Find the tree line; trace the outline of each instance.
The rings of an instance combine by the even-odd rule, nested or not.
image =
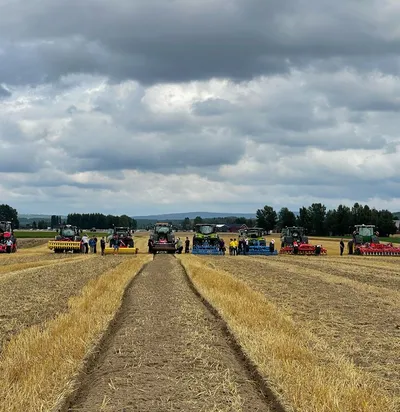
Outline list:
[[[98,228],[104,229],[111,228],[114,226],[129,227],[135,230],[137,227],[137,221],[134,219],[126,215],[117,216],[111,215],[105,215],[100,213],[96,213],[82,214],[75,213],[67,215],[67,223],[78,227],[83,229]]]
[[[0,221],[11,221],[13,225],[14,228],[19,228],[19,225],[18,214],[17,210],[6,204],[1,204],[0,207]]]
[[[397,229],[394,220],[398,219],[388,210],[384,209],[380,210],[356,203],[351,208],[344,205],[340,205],[335,209],[328,210],[324,204],[318,203],[314,203],[310,206],[300,208],[297,216],[286,207],[281,208],[278,213],[270,205],[265,205],[262,209],[258,209],[256,213],[257,225],[266,230],[281,231],[282,227],[297,226],[304,227],[308,234],[318,236],[344,236],[352,233],[354,225],[365,224],[375,225],[381,236],[387,236],[396,233]]]
[[[258,209],[256,213],[256,219],[247,219],[243,217],[205,218],[198,216],[194,219],[185,218],[182,222],[173,222],[176,229],[191,230],[197,223],[223,224],[245,224],[249,227],[257,226],[269,231],[279,231],[286,226],[300,226],[305,228],[310,235],[323,236],[329,235],[334,236],[344,236],[352,232],[354,225],[361,224],[374,224],[382,237],[396,233],[396,226],[393,221],[399,218],[385,208],[380,210],[356,203],[351,207],[340,205],[335,209],[328,210],[324,204],[314,203],[310,206],[300,208],[297,214],[285,207],[276,212],[270,205],[265,205],[262,209]],[[126,215],[117,216],[98,213],[83,214],[73,213],[68,215],[65,222],[61,216],[52,215],[50,220],[41,220],[38,225],[35,221],[32,225],[35,228],[44,229],[49,226],[55,228],[66,223],[85,229],[96,228],[104,229],[116,226],[128,226],[135,230],[138,228],[138,221]],[[20,228],[17,210],[6,204],[0,204],[0,220],[12,221],[14,229]]]

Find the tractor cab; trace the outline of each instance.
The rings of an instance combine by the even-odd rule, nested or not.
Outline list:
[[[196,224],[195,229],[196,234],[199,234],[204,236],[208,236],[212,234],[216,234],[217,232],[217,226],[213,224]]]
[[[375,226],[373,225],[367,225],[364,224],[360,225],[355,225],[354,227],[353,236],[353,240],[355,245],[359,245],[369,243],[378,244],[379,242],[378,233]]]
[[[80,240],[80,233],[79,229],[75,226],[70,225],[60,226],[59,235],[54,239],[59,240],[68,240],[73,241]]]
[[[281,247],[290,246],[292,246],[294,242],[306,244],[308,244],[308,237],[306,236],[306,232],[304,228],[302,227],[286,227],[282,229],[281,234]]]
[[[12,226],[11,222],[7,221],[0,221],[0,233],[12,233]]]
[[[255,228],[246,229],[242,230],[239,231],[239,239],[243,239],[247,238],[249,246],[266,246],[266,241],[263,236],[264,236],[264,229],[255,227]]]
[[[219,237],[217,233],[217,226],[214,224],[196,224],[195,229],[195,233],[193,237],[193,246],[200,245],[206,245],[215,247],[219,245]]]

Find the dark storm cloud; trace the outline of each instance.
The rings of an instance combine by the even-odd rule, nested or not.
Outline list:
[[[392,34],[397,26],[395,13],[385,15],[378,1],[366,0],[361,4],[355,0],[332,3],[326,0],[276,1],[246,0],[203,2],[127,1],[107,2],[103,0],[81,2],[60,0],[56,2],[32,0],[28,4],[19,0],[1,7],[7,17],[0,28],[1,41],[20,41],[21,45],[5,48],[0,81],[15,83],[50,81],[65,73],[102,73],[113,79],[136,79],[145,84],[167,81],[183,81],[216,77],[227,77],[237,80],[245,80],[261,74],[287,73],[291,66],[304,67],[315,61],[344,58],[344,64],[357,65],[369,64],[371,68],[380,68],[380,60],[398,52],[400,41]],[[389,69],[388,60],[382,68]],[[36,45],[34,40],[43,40]]]

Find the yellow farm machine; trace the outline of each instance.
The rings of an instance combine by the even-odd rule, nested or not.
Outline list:
[[[17,241],[14,235],[13,229],[12,226],[12,222],[8,221],[0,221],[0,253],[13,253],[17,251]]]
[[[64,225],[60,227],[59,232],[55,237],[55,239],[48,242],[48,248],[56,253],[72,252],[73,253],[83,253],[83,248],[82,239],[80,235],[80,230],[76,226],[68,225]]]
[[[308,238],[305,233],[305,229],[301,227],[284,227],[281,232],[281,248],[278,254],[303,255],[327,255],[327,250],[320,245],[313,245],[309,244]]]
[[[109,233],[107,239],[108,247],[105,248],[105,254],[113,254],[117,252],[114,246],[118,246],[118,254],[138,254],[138,249],[134,247],[133,230],[129,227],[115,227],[107,232]]]
[[[354,227],[353,238],[348,243],[348,253],[351,254],[367,256],[381,255],[390,256],[400,256],[400,247],[395,247],[392,243],[384,244],[380,243],[379,238],[379,234],[376,229],[375,225],[367,225],[363,224],[361,225],[357,225]]]

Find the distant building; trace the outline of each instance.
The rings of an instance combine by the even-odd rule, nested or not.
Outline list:
[[[394,220],[394,224],[395,224],[397,229],[397,233],[399,233],[400,231],[400,220]]]
[[[229,226],[229,232],[234,233],[236,233],[240,231],[240,230],[244,230],[248,229],[247,225],[243,224],[232,224],[230,225]]]

